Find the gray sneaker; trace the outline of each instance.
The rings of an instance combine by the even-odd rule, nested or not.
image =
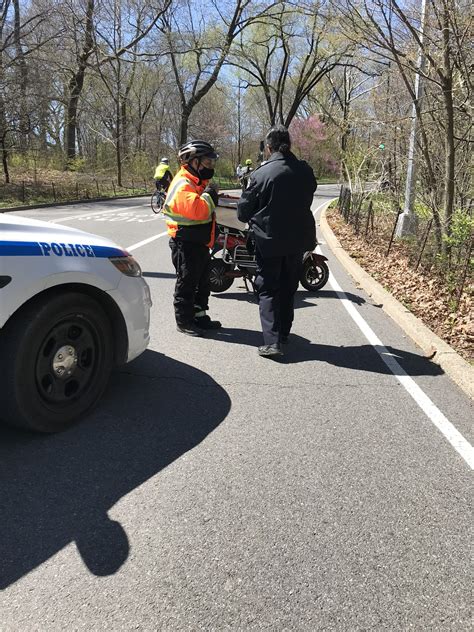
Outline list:
[[[273,344],[260,346],[258,349],[258,354],[262,357],[273,357],[282,356],[283,354],[279,343],[275,343]]]

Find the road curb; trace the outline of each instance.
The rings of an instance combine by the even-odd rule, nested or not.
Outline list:
[[[339,261],[351,276],[383,309],[405,332],[423,351],[425,355],[438,364],[450,377],[470,398],[474,400],[474,368],[459,355],[456,351],[433,332],[420,320],[386,290],[357,263],[347,254],[334,234],[326,219],[326,207],[320,214],[320,226],[326,242]]]

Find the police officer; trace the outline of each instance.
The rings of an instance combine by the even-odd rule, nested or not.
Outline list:
[[[213,320],[206,314],[210,292],[209,274],[210,264],[210,247],[214,244],[215,226],[215,208],[218,202],[218,190],[210,184],[218,156],[211,144],[201,140],[191,140],[179,148],[178,155],[181,167],[169,187],[163,210],[166,219],[173,263],[177,274],[174,297],[174,308],[178,332],[193,336],[200,336],[208,329],[216,329],[221,327],[221,322]]]
[[[315,222],[310,208],[317,183],[312,168],[304,161],[298,159],[291,151],[291,140],[288,130],[283,126],[275,126],[268,132],[265,142],[265,153],[269,159],[251,173],[248,187],[243,193],[238,203],[238,217],[240,221],[249,223],[255,238],[257,269],[256,283],[264,345],[259,347],[258,354],[264,357],[282,356],[281,344],[287,343],[294,316],[294,296],[298,286],[303,254],[306,250],[314,250],[316,243]]]

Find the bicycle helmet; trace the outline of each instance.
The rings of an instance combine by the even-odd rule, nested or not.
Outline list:
[[[251,159],[247,159],[245,162],[245,164],[249,166],[252,165],[252,161]]]
[[[218,158],[218,155],[212,146],[208,142],[201,140],[192,140],[181,146],[178,151],[178,156],[181,163],[184,164],[195,158],[204,157],[208,157],[214,160]]]
[[[169,164],[169,159],[165,157],[162,157],[160,163],[166,164]]]

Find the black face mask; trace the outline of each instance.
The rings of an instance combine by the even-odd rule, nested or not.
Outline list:
[[[211,179],[214,175],[215,170],[210,168],[205,167],[201,167],[199,170],[199,175],[202,180],[207,180]]]

